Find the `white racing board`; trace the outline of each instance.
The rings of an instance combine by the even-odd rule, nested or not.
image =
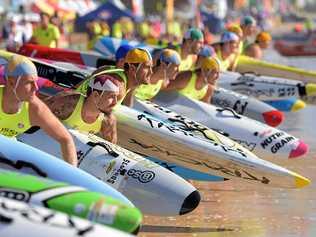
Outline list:
[[[247,181],[257,185],[262,185],[289,188],[294,188],[303,186],[309,183],[307,179],[299,175],[284,168],[267,161],[251,156],[239,149],[229,147],[218,143],[203,139],[189,132],[158,119],[143,112],[132,109],[125,106],[121,106],[115,112],[118,123],[118,130],[119,144],[127,149],[149,156],[155,157],[191,169],[224,177],[230,179],[237,179],[241,181]]]
[[[214,106],[220,107],[227,108],[225,107],[231,108],[239,114],[243,115],[269,125],[275,127],[279,125],[283,122],[284,118],[284,114],[273,107],[255,98],[246,95],[240,94],[234,91],[226,89],[219,87],[214,92],[211,102]]]
[[[62,182],[65,182],[74,185],[83,187],[91,191],[98,192],[108,196],[110,196],[123,202],[129,205],[133,205],[126,197],[116,190],[87,173],[79,169],[72,166],[56,157],[17,141],[0,135],[0,168],[20,172],[51,179]]]
[[[91,174],[119,191],[131,200],[144,214],[148,214],[164,216],[179,215],[185,214],[195,209],[198,205],[200,200],[200,196],[197,190],[189,183],[177,175],[153,162],[146,159],[141,156],[122,148],[94,135],[82,133],[72,129],[68,129],[72,135],[77,149],[77,153],[79,161],[79,168]],[[44,151],[57,157],[61,157],[59,144],[40,129],[36,130],[35,129],[19,136],[18,139],[23,142]]]
[[[187,117],[225,135],[226,136],[239,143],[259,157],[268,160],[295,158],[300,157],[307,153],[308,147],[303,141],[287,133],[259,122],[238,114],[233,109],[219,108],[212,105],[185,97],[177,93],[171,93],[161,93],[156,97],[155,102],[169,109]]]
[[[235,72],[222,72],[218,81],[218,85],[221,87],[232,90],[239,93],[254,97],[260,100],[273,100],[277,99],[281,100],[288,99],[294,97],[309,100],[309,97],[315,97],[316,93],[316,84],[312,83],[304,83],[298,80],[292,80],[274,77],[268,76],[261,76],[249,73],[242,74]]]
[[[42,207],[29,205],[26,203],[0,197],[0,237],[23,237],[27,236],[36,237],[54,237],[58,236],[63,237],[98,237],[102,236],[121,237],[133,236],[108,227],[99,225],[100,224],[94,224],[86,220],[76,217],[74,217],[48,209]]]

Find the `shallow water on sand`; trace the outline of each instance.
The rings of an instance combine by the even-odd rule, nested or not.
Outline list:
[[[180,217],[166,217],[162,218],[149,216],[145,217],[144,224],[139,236],[197,236],[222,237],[226,236],[239,237],[249,236],[257,237],[278,236],[286,237],[299,236],[303,237],[316,236],[316,125],[316,106],[308,105],[305,109],[295,113],[287,113],[285,122],[279,128],[304,140],[310,147],[310,153],[301,159],[289,161],[278,161],[277,163],[282,165],[305,176],[314,181],[311,185],[302,189],[294,190],[289,190],[256,186],[238,182],[228,181],[216,183],[212,182],[193,182],[194,186],[200,191],[202,198],[200,205],[194,212]],[[316,58],[286,59],[273,54],[269,60],[316,70]]]

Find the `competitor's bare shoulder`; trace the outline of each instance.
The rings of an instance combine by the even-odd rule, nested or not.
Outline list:
[[[55,115],[56,116],[60,119],[64,120],[68,118],[72,113],[76,106],[81,95],[80,93],[76,92],[62,92],[45,100],[45,102],[47,105]]]

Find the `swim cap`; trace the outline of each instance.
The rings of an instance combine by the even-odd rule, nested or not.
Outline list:
[[[238,35],[243,35],[243,32],[241,28],[238,24],[233,24],[227,27],[227,31],[234,33]]]
[[[219,71],[220,67],[220,61],[215,57],[204,57],[206,58],[202,58],[201,63],[201,69],[203,69],[210,70],[215,69]]]
[[[103,75],[99,75],[90,79],[89,83],[89,87],[96,90],[102,91],[117,92],[118,94],[119,90],[119,87],[115,78],[111,77],[112,76],[105,74],[101,74]]]
[[[30,75],[36,77],[37,77],[37,70],[35,66],[32,61],[31,61],[26,57],[19,55],[13,55],[9,60],[5,68],[5,76],[8,77],[14,77],[16,78],[20,76]]]
[[[256,37],[256,41],[261,42],[270,42],[272,39],[271,35],[267,32],[260,32]]]
[[[132,49],[134,48],[133,46],[126,44],[125,45],[121,45],[116,51],[115,57],[116,61],[121,60],[119,59],[125,58],[126,54]]]
[[[142,63],[147,62],[152,60],[151,53],[150,55],[149,51],[143,48],[134,48],[127,52],[125,59],[127,63]]]
[[[239,39],[239,38],[235,33],[226,31],[227,32],[224,32],[221,36],[221,42],[224,43],[230,42],[233,41],[238,41]]]
[[[190,28],[184,35],[184,39],[199,40],[203,40],[204,38],[203,34],[201,30],[197,28]]]
[[[249,26],[248,25],[254,26],[256,25],[256,21],[253,17],[248,15],[249,16],[245,16],[241,21],[241,25]]]
[[[201,49],[198,54],[198,56],[207,57],[212,57],[216,55],[214,54],[216,54],[214,49],[213,47],[208,45],[204,45]]]
[[[160,54],[160,58],[159,56],[160,61],[167,63],[171,63],[176,65],[180,65],[181,61],[180,56],[175,50],[169,49],[163,49]]]

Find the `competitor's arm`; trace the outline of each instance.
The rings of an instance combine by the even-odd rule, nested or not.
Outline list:
[[[227,69],[230,71],[236,71],[237,66],[238,62],[238,59],[240,54],[239,53],[235,53],[237,54],[233,55],[231,60],[230,67]]]
[[[77,158],[75,146],[72,138],[68,131],[44,103],[37,98],[35,98],[30,104],[30,118],[32,126],[39,126],[49,135],[53,138],[60,143],[61,150],[62,154],[64,160],[72,165],[77,166]]]
[[[192,75],[192,72],[190,71],[186,71],[178,74],[175,80],[170,81],[170,82],[167,87],[162,90],[170,91],[177,90],[178,90],[182,89],[186,87]]]
[[[257,59],[261,59],[262,57],[262,52],[261,48],[257,45],[255,44],[253,44],[249,46],[245,49],[245,55],[246,55],[253,58]]]
[[[129,106],[127,107],[132,107],[133,105],[134,99],[135,89],[137,88],[132,88],[134,89],[129,89],[126,94],[122,103],[124,105]]]
[[[207,91],[205,95],[201,100],[202,101],[207,103],[211,103],[211,99],[213,95],[215,88],[216,87],[212,85],[208,85],[208,87]]]
[[[115,115],[113,115],[112,113],[103,120],[101,129],[100,133],[101,137],[110,142],[116,144],[117,142],[117,121]]]

